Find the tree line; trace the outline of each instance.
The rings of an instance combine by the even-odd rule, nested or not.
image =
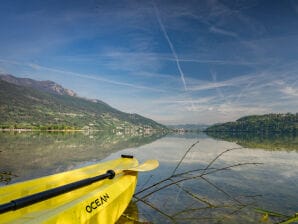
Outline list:
[[[243,117],[239,119],[234,122],[229,122],[221,124],[216,124],[206,129],[206,132],[243,132],[264,133],[262,134],[271,133],[291,133],[295,134],[298,133],[298,113],[294,114],[290,113],[283,114],[275,114],[255,115]]]

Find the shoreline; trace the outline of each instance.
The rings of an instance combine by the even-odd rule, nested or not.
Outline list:
[[[5,132],[20,132],[18,133],[23,132],[84,132],[87,130],[79,129],[67,129],[63,130],[55,129],[57,130],[53,129],[48,129],[44,130],[38,129],[28,129],[18,128],[16,129],[0,129],[0,131]],[[100,131],[98,130],[93,130],[96,131]]]

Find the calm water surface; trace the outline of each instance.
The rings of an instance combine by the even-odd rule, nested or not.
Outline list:
[[[204,134],[180,135],[173,135],[160,138],[159,136],[141,137],[114,136],[102,133],[94,134],[52,134],[32,133],[22,134],[0,133],[0,168],[2,185],[63,171],[94,163],[102,160],[107,160],[119,157],[122,153],[135,155],[142,162],[148,159],[159,159],[160,167],[154,171],[140,174],[135,198],[118,223],[225,223],[274,223],[288,219],[298,211],[298,150],[297,137],[286,138],[283,145],[284,138],[272,140],[265,139],[264,142],[255,140],[244,140],[231,139],[221,140],[217,135],[215,139]],[[282,214],[284,217],[276,217],[277,213]],[[147,188],[159,182],[155,187]],[[268,216],[269,211],[275,213]]]

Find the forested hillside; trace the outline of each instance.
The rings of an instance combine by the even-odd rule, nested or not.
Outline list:
[[[53,94],[48,92],[38,90],[10,83],[0,80],[0,128],[16,128],[39,129],[47,130],[52,129],[86,129],[109,130],[113,130],[117,132],[152,132],[167,131],[166,127],[152,120],[136,114],[130,114],[122,112],[111,107],[106,103],[99,101],[92,102],[92,101],[74,96]]]
[[[259,115],[247,116],[239,119],[234,122],[229,122],[221,124],[217,124],[210,127],[206,129],[206,132],[243,132],[266,133],[298,133],[298,113],[294,114],[288,113],[286,114],[273,114]]]

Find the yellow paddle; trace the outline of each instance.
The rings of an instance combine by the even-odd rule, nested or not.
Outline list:
[[[142,164],[137,166],[122,170],[118,170],[114,172],[117,174],[124,171],[124,172],[127,171],[143,172],[150,171],[155,169],[159,166],[159,162],[156,160],[148,160],[146,161]]]

